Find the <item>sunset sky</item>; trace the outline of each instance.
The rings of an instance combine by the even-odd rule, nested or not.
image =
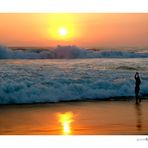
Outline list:
[[[25,14],[18,13],[14,14],[10,13],[5,14],[1,12],[0,17],[0,44],[8,46],[45,46],[68,45],[74,45],[84,47],[121,46],[133,46],[148,47],[148,14],[117,14],[85,13],[80,14],[78,13],[72,14],[68,13],[66,14],[62,13],[56,14],[48,13],[50,14],[44,13],[23,13]]]

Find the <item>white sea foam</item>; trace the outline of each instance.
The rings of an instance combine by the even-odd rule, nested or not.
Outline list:
[[[13,50],[9,48],[2,46],[0,46],[0,59],[65,59],[86,58],[148,58],[148,52],[142,52],[136,51],[136,49],[132,51],[133,50],[101,50],[97,51],[81,48],[74,46],[58,46],[55,48],[51,49],[37,50],[33,49],[25,50]],[[144,50],[147,51],[148,51],[148,50]]]
[[[19,103],[33,103],[50,102],[69,101],[73,100],[96,99],[100,99],[112,97],[123,96],[134,96],[134,90],[135,84],[134,75],[136,71],[140,71],[141,82],[142,80],[140,95],[148,94],[148,58],[142,59],[143,58],[133,59],[116,59],[103,58],[101,59],[78,59],[68,60],[64,59],[42,60],[1,60],[0,69],[0,104]]]

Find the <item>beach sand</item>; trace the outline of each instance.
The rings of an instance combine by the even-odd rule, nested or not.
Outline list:
[[[73,135],[135,135],[148,134],[148,100],[143,100],[140,105],[136,105],[134,100],[129,101],[95,101],[73,102],[52,103],[46,104],[41,104],[19,105],[0,105],[0,134],[3,135],[62,135],[66,134]]]

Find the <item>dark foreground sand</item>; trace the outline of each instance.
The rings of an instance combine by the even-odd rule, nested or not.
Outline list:
[[[134,134],[138,135],[143,134],[148,134],[148,100],[144,100],[140,105],[136,105],[134,101],[96,101],[74,102],[70,102],[56,103],[46,104],[24,105],[0,105],[0,135],[17,135],[19,134],[24,135],[58,135],[64,134],[64,125],[65,127],[65,133],[68,129],[67,134],[76,135],[113,135],[120,134],[120,135],[124,134],[132,135]],[[62,117],[59,114],[65,115],[66,113],[71,116],[62,118],[64,119],[58,119]]]

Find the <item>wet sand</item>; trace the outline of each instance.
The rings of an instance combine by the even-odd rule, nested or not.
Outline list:
[[[140,105],[136,105],[134,101],[96,101],[74,102],[69,102],[57,103],[45,104],[23,105],[0,105],[0,134],[3,135],[64,135],[64,125],[66,130],[70,130],[68,134],[75,135],[135,135],[148,134],[148,100],[143,100]],[[68,112],[71,114],[70,120],[66,118],[68,117],[62,119],[62,124],[59,120],[59,114],[64,114]],[[63,121],[64,120],[68,120],[70,121]]]

